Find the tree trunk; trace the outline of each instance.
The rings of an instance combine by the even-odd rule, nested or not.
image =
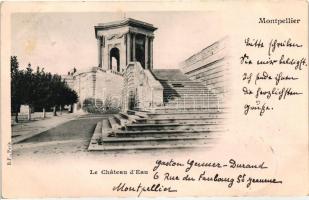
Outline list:
[[[60,115],[62,115],[62,105],[60,105]]]
[[[15,115],[15,122],[18,123],[18,110],[16,110]]]
[[[42,117],[45,118],[46,118],[46,115],[45,108],[43,108],[43,112]]]
[[[57,116],[56,110],[56,106],[54,106],[53,109],[53,116]]]
[[[28,115],[28,119],[30,122],[31,118],[31,106],[29,104]]]

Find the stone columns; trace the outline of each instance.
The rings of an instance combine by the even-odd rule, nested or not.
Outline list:
[[[150,50],[149,55],[150,59],[149,57],[150,60],[149,65],[149,69],[152,70],[153,68],[153,37],[150,37],[149,40],[149,46],[150,46],[149,50]]]
[[[104,43],[104,36],[98,36],[97,42],[98,46],[98,67],[101,67],[102,68],[104,63],[103,62],[103,47],[105,46]]]
[[[144,65],[145,69],[149,69],[149,55],[148,48],[149,44],[147,43],[149,43],[149,39],[147,35],[145,35],[145,48],[144,46],[145,50],[145,67]]]
[[[134,61],[135,63],[136,59],[136,34],[133,34],[132,42],[133,40],[132,44],[133,42],[132,47],[133,56],[132,61]]]
[[[126,56],[128,57],[126,59],[127,63],[126,62],[127,66],[131,60],[131,34],[129,33],[127,33],[126,38],[126,46],[127,52]]]
[[[97,42],[98,48],[98,67],[102,68],[102,36],[98,36]]]

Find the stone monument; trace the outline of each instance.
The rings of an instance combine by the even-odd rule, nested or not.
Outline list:
[[[106,70],[111,70],[119,72],[123,72],[128,64],[135,61],[140,62],[144,69],[153,69],[153,44],[154,34],[153,32],[157,29],[151,24],[133,19],[127,18],[122,20],[113,22],[107,23],[98,24],[95,28],[95,35],[97,40],[98,46],[98,66]]]
[[[121,107],[122,103],[122,91],[124,86],[123,81],[123,76],[129,63],[138,63],[138,61],[144,70],[153,70],[153,46],[154,32],[157,28],[151,24],[130,18],[126,18],[121,20],[107,23],[101,23],[94,27],[98,46],[98,62],[97,66],[82,70],[75,69],[69,72],[64,78],[67,82],[69,86],[77,92],[79,99],[78,106],[74,106],[77,108],[85,106],[85,102],[95,102],[97,107],[103,105],[106,100],[110,99]]]

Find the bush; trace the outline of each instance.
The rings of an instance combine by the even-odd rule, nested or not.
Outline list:
[[[122,108],[109,97],[107,97],[103,103],[103,101],[99,99],[89,98],[85,99],[83,103],[83,109],[84,111],[89,113],[104,114],[112,114],[119,113],[121,109]]]

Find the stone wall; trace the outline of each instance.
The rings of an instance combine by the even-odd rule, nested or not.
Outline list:
[[[73,74],[64,77],[70,87],[77,92],[79,99],[79,104],[81,108],[85,100],[88,99],[94,99],[98,107],[102,107],[107,98],[110,101],[112,101],[113,105],[121,107],[121,95],[123,84],[123,77],[121,73],[114,72],[109,70],[104,70],[98,67],[93,67],[83,71],[78,71]]]
[[[163,105],[163,88],[159,81],[158,81],[153,77],[152,73],[148,70],[143,69],[139,62],[130,62],[124,74],[123,97],[123,110],[150,110],[155,107]]]
[[[79,72],[73,75],[74,84],[73,85],[73,89],[77,92],[79,99],[79,103],[82,107],[82,105],[85,99],[92,98],[94,98],[95,74],[95,70],[91,68],[90,70]]]
[[[106,101],[107,99],[116,107],[121,107],[122,103],[122,99],[121,101],[122,96],[123,80],[123,76],[120,74],[116,72],[110,71],[104,71],[99,69],[96,74],[95,94],[94,95],[96,98],[102,101]]]
[[[185,74],[192,80],[201,82],[210,89],[214,93],[223,95],[228,91],[227,87],[228,75],[228,40],[227,36],[202,50],[184,61],[180,64],[180,68],[183,72]]]

